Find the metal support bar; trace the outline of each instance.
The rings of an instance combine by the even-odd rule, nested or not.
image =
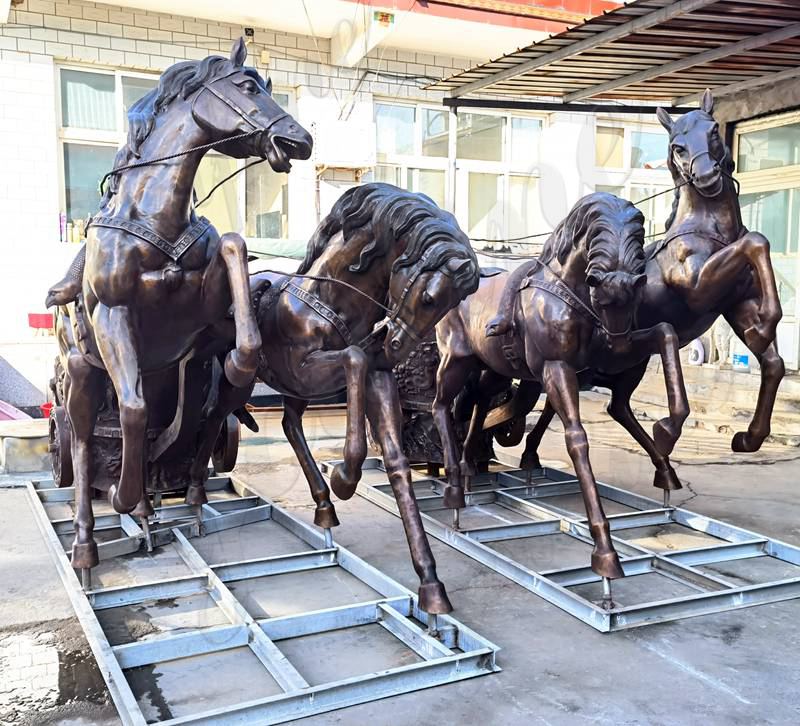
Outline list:
[[[271,557],[254,559],[237,562],[212,565],[211,569],[218,575],[223,582],[228,582],[259,577],[330,567],[336,565],[336,548],[318,550]]]
[[[379,624],[408,646],[425,660],[430,660],[453,655],[451,651],[439,641],[428,634],[389,605],[381,604],[377,607],[380,612]]]
[[[608,113],[629,115],[654,114],[659,106],[651,105],[635,105],[607,103],[569,103],[541,101],[517,101],[496,99],[452,97],[447,97],[442,100],[444,106],[452,108],[471,108],[534,111],[541,111],[571,113]],[[689,106],[668,106],[670,114],[683,114],[697,109]]]
[[[136,585],[120,586],[91,590],[86,594],[94,610],[99,610],[132,605],[161,599],[183,597],[207,591],[209,586],[208,579],[205,575],[188,575],[181,577],[160,580]]]
[[[113,647],[113,651],[122,669],[127,669],[182,658],[206,654],[248,645],[249,632],[246,626],[241,624],[215,626],[172,635],[164,635]]]

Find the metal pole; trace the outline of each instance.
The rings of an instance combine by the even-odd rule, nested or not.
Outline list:
[[[606,610],[610,610],[614,608],[611,589],[611,579],[606,577],[602,577],[603,595],[601,606]]]
[[[457,167],[456,162],[458,110],[456,106],[449,107],[448,142],[448,181],[447,188],[446,209],[453,214],[455,214],[456,200],[456,177]]]
[[[149,519],[146,515],[140,518],[141,526],[143,532],[147,550],[148,552],[152,552],[153,550],[152,540],[150,530]]]
[[[332,528],[324,528],[325,546],[327,548],[334,548],[334,542],[332,534]]]
[[[91,590],[92,584],[92,573],[91,568],[81,568],[81,582],[84,592]]]
[[[664,508],[666,508],[670,507],[670,500],[671,490],[667,489],[663,489],[663,504]]]
[[[460,528],[460,509],[456,507],[453,511],[453,517],[452,519],[453,523],[453,527],[457,532]]]

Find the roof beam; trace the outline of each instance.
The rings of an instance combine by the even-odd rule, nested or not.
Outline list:
[[[719,0],[678,0],[658,10],[640,16],[630,21],[618,25],[574,43],[569,44],[557,50],[462,86],[453,91],[453,96],[460,96],[483,89],[497,82],[521,75],[544,67],[599,46],[614,41],[711,4]]]
[[[789,68],[783,71],[757,77],[725,86],[716,87],[712,89],[714,97],[729,95],[740,91],[747,90],[790,79],[800,77],[800,67],[796,68]],[[696,92],[673,100],[673,104],[682,106],[688,103],[697,102],[702,95],[703,91]],[[674,110],[670,107],[670,111]]]
[[[461,108],[471,108],[561,112],[580,113],[634,114],[639,115],[655,113],[658,107],[654,105],[637,105],[598,103],[576,104],[566,104],[559,102],[537,101],[523,101],[481,98],[443,98],[443,105],[457,111]],[[683,114],[697,109],[693,107],[679,107],[675,106],[669,108],[670,114]]]
[[[568,103],[587,98],[619,88],[639,83],[734,55],[792,38],[800,35],[800,23],[796,23],[729,44],[650,68],[622,77],[564,95],[564,102]]]

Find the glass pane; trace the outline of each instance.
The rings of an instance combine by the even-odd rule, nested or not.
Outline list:
[[[611,127],[597,126],[596,131],[596,141],[595,160],[596,166],[602,167],[619,168],[624,167],[623,158],[624,129]]]
[[[115,120],[115,77],[111,75],[61,69],[61,101],[63,126],[113,131],[117,128]]]
[[[503,237],[503,217],[501,185],[503,178],[499,175],[480,173],[468,173],[468,236],[475,238],[496,239]]]
[[[430,109],[422,109],[422,155],[447,158],[448,154],[448,144],[449,112]]]
[[[612,194],[621,198],[625,198],[624,191],[624,187],[620,186],[602,185],[595,185],[595,192],[606,192]]]
[[[400,186],[400,174],[401,170],[399,166],[377,164],[375,168],[374,177],[374,182],[381,182],[391,184],[396,186]]]
[[[158,78],[151,79],[128,77],[123,76],[122,81],[123,104],[124,118],[124,128],[127,133],[128,127],[128,113],[131,106],[143,96],[158,85]]]
[[[288,238],[288,175],[274,173],[267,162],[248,168],[245,172],[245,206],[246,210],[245,229],[245,236],[249,238]],[[235,189],[235,182],[230,182],[231,186]]]
[[[631,166],[635,168],[646,168],[650,169],[661,168],[666,168],[666,159],[669,141],[667,134],[655,132],[632,131]]]
[[[743,223],[748,229],[761,232],[769,239],[773,264],[778,284],[781,302],[785,312],[791,316],[795,312],[800,256],[798,252],[800,245],[800,188],[795,188],[756,193],[742,194],[739,199],[741,207]]]
[[[743,172],[800,164],[800,122],[741,134],[739,140],[737,170]]]
[[[213,223],[220,235],[230,231],[240,231],[238,205],[237,182],[232,180],[223,185],[215,191],[212,197],[199,208],[198,213],[206,217]],[[199,201],[211,190],[214,185],[237,169],[237,160],[217,154],[209,154],[204,157],[199,166],[195,181],[195,191]]]
[[[281,92],[273,92],[272,97],[275,102],[284,110],[288,110],[289,104],[289,94]]]
[[[384,160],[387,155],[409,155],[414,153],[414,135],[415,108],[408,106],[397,106],[385,104],[377,104],[375,113],[377,140],[377,155],[379,160]]]
[[[457,158],[493,161],[502,161],[502,150],[503,130],[505,122],[505,117],[466,113],[458,115],[457,143]]]
[[[411,191],[424,193],[434,201],[438,206],[443,207],[445,202],[445,173],[443,170],[413,169],[409,168],[407,171],[407,188]]]
[[[100,200],[99,185],[101,179],[113,166],[116,150],[113,146],[104,146],[64,143],[64,166],[66,209],[67,221],[74,223],[96,212]]]
[[[511,117],[511,160],[517,167],[535,164],[538,160],[538,151],[539,137],[542,127],[541,119],[523,118],[515,118]]]
[[[645,218],[645,230],[646,242],[662,237],[665,230],[665,223],[671,211],[673,197],[673,193],[666,193],[637,205]],[[665,190],[665,187],[658,187],[631,185],[630,199],[634,204],[652,195]],[[624,194],[617,195],[624,198]]]
[[[508,216],[509,222],[508,237],[513,238],[547,231],[549,227],[544,220],[541,210],[538,189],[538,181],[536,177],[512,175],[509,180],[509,193]],[[542,236],[525,241],[534,244],[543,244],[547,237]]]

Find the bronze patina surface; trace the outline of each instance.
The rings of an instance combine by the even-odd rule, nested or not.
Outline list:
[[[306,257],[294,276],[262,271],[251,278],[262,345],[257,376],[284,395],[283,428],[307,479],[316,505],[315,524],[327,529],[339,524],[328,486],[311,455],[302,427],[302,416],[309,402],[347,392],[347,421],[343,460],[332,472],[331,487],[340,499],[349,499],[355,492],[367,452],[366,419],[370,422],[374,439],[380,447],[406,532],[415,569],[420,579],[420,608],[431,613],[449,612],[452,608],[436,572],[435,562],[422,524],[412,485],[410,466],[402,446],[402,413],[393,368],[407,357],[445,314],[478,287],[478,263],[470,244],[451,214],[438,208],[427,196],[404,191],[388,184],[371,183],[345,191],[309,241]],[[246,403],[250,390],[237,388],[222,379],[216,406],[209,414],[207,431],[197,460],[198,476],[204,471],[218,429],[227,414]]]
[[[658,112],[659,121],[669,132],[668,166],[677,187],[665,237],[647,247],[646,283],[639,306],[638,321],[645,326],[666,322],[672,324],[682,346],[704,334],[721,314],[760,363],[761,384],[754,415],[746,431],[735,432],[730,445],[735,452],[756,452],[770,433],[770,421],[778,387],[784,374],[784,364],[775,343],[776,329],[782,313],[769,252],[769,241],[761,234],[743,228],[731,152],[722,141],[713,114],[712,92],[706,91],[700,108],[674,120],[663,109]],[[612,375],[597,375],[592,382],[610,388],[612,396],[608,411],[647,452],[656,468],[654,486],[669,490],[682,486],[665,452],[659,450],[634,416],[629,401],[644,375],[648,363],[645,357],[628,370]],[[529,435],[523,460],[527,466],[538,466],[537,447],[555,411],[547,404],[537,428]]]
[[[245,244],[238,234],[219,235],[210,223],[196,215],[193,206],[193,182],[202,157],[212,147],[234,158],[265,157],[276,172],[288,172],[291,159],[311,156],[311,136],[271,98],[271,84],[245,65],[246,49],[242,39],[234,42],[230,59],[218,56],[175,64],[162,73],[158,86],[130,109],[128,141],[118,154],[108,190],[88,230],[85,251],[79,255],[65,279],[51,290],[47,303],[60,305],[65,407],[72,433],[71,451],[77,506],[72,561],[75,568],[89,569],[98,563],[91,499],[93,468],[103,463],[91,461],[90,442],[110,377],[118,404],[122,449],[119,483],[109,489],[109,499],[117,512],[134,512],[145,519],[153,511],[144,487],[149,445],[147,434],[150,409],[160,407],[147,397],[146,377],[194,356],[207,359],[217,343],[215,329],[224,324],[232,307],[235,335],[234,347],[224,358],[224,376],[232,385],[249,387],[255,375],[261,338],[251,306]]]
[[[588,440],[579,415],[579,379],[595,369],[614,373],[628,369],[634,361],[661,353],[671,414],[654,425],[655,446],[664,456],[672,450],[689,410],[678,355],[678,339],[670,325],[662,322],[649,329],[638,329],[637,310],[646,283],[643,216],[632,204],[607,193],[594,193],[581,199],[544,245],[542,256],[524,268],[524,274],[499,275],[481,280],[480,289],[443,318],[436,329],[441,355],[433,413],[442,441],[448,480],[444,500],[446,505],[456,509],[464,506],[464,479],[472,475],[471,462],[462,455],[471,450],[470,438],[482,429],[490,397],[507,386],[511,378],[541,384],[563,422],[567,447],[579,480],[595,545],[591,568],[602,577],[616,578],[624,575],[613,546],[588,455]],[[480,370],[482,398],[476,407],[461,457],[453,429],[451,404],[469,377]],[[502,335],[486,336],[487,328],[504,294],[514,299],[513,322]],[[531,398],[530,385],[523,385],[519,394]]]

